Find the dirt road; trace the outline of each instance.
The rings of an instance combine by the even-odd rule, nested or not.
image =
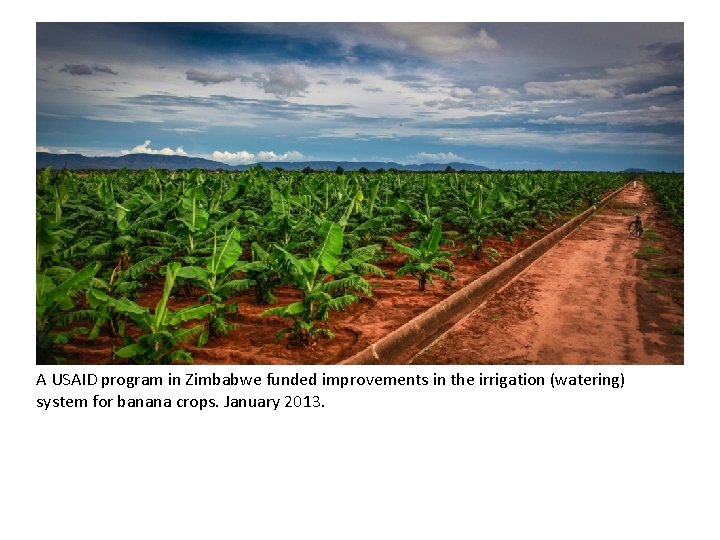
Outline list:
[[[552,249],[430,347],[413,359],[413,364],[683,364],[683,236],[674,229],[648,189],[640,181],[636,188],[628,187],[595,216]],[[628,234],[627,224],[637,212],[643,217],[646,233],[641,240]]]

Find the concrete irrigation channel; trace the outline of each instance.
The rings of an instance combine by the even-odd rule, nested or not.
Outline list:
[[[496,292],[550,249],[576,229],[626,187],[624,186],[609,195],[598,204],[593,206],[536,242],[532,245],[408,322],[356,354],[344,360],[339,364],[402,364],[409,363],[415,355],[427,347],[449,330],[459,321],[476,309],[491,295]]]

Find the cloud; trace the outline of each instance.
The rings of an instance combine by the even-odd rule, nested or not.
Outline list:
[[[104,73],[114,75],[118,75],[118,73],[114,71],[109,67],[104,65],[99,65],[97,64],[93,66],[93,71],[101,73]]]
[[[561,124],[580,125],[604,124],[609,125],[632,125],[653,126],[665,124],[680,124],[684,121],[682,109],[678,109],[654,106],[642,109],[635,109],[588,112],[575,115],[559,115],[546,119],[531,119],[526,122],[530,124],[541,125]]]
[[[182,147],[178,147],[174,150],[168,147],[158,150],[154,150],[150,148],[151,141],[146,139],[143,144],[135,147],[130,150],[122,150],[120,155],[137,154],[169,155],[187,156],[187,154]]]
[[[349,78],[345,78],[343,82],[346,84],[356,85],[362,83],[362,80],[358,78],[354,77],[347,77]]]
[[[76,76],[85,75],[92,75],[93,71],[89,66],[82,64],[65,64],[65,66],[58,71],[62,72],[66,72],[72,75],[78,75]]]
[[[481,86],[474,89],[466,87],[453,87],[449,93],[449,97],[442,99],[431,99],[423,102],[424,106],[443,111],[448,111],[465,109],[471,111],[476,115],[483,116],[517,114],[524,109],[532,107],[536,109],[538,104],[549,100],[530,99],[518,99],[519,92],[511,88],[503,89],[492,86]],[[558,103],[557,99],[552,102]]]
[[[390,36],[401,40],[407,48],[432,56],[449,56],[478,49],[493,50],[499,47],[498,42],[490,36],[484,28],[477,29],[472,25],[465,23],[383,23],[382,27]]]
[[[455,87],[451,89],[450,96],[457,98],[461,98],[472,97],[475,93],[469,88],[461,88]]]
[[[684,61],[684,43],[679,42],[677,43],[656,43],[646,46],[645,49],[654,53],[653,56],[664,61]]]
[[[218,84],[224,82],[231,82],[239,78],[239,75],[227,72],[211,72],[192,69],[185,72],[187,80],[188,80],[207,86],[213,84]]]
[[[276,162],[299,161],[306,159],[304,155],[297,151],[289,151],[281,154],[277,154],[272,151],[260,151],[256,154],[243,150],[235,152],[222,151],[214,151],[212,154],[212,159],[225,163],[232,164],[248,164],[260,162]]]
[[[287,64],[276,67],[266,74],[260,74],[258,77],[258,86],[266,93],[271,93],[278,97],[300,96],[308,87],[309,83],[303,75],[297,72],[293,66]]]
[[[549,98],[556,98],[579,97],[599,99],[613,98],[617,94],[618,90],[614,81],[603,80],[599,79],[586,79],[584,80],[572,80],[549,82],[529,82],[525,84],[525,89],[528,95]]]
[[[164,92],[133,96],[121,97],[117,101],[132,107],[132,122],[136,118],[140,121],[153,117],[152,110],[181,109],[184,115],[182,122],[191,122],[199,128],[215,128],[221,125],[241,125],[251,128],[257,119],[304,120],[310,117],[333,117],[342,112],[353,109],[354,105],[344,104],[320,105],[305,103],[295,103],[282,99],[270,98],[266,99],[246,98],[220,94],[205,96],[183,96]],[[162,112],[162,122],[167,120]]]
[[[91,66],[84,64],[65,64],[63,68],[59,69],[59,72],[65,72],[70,74],[79,76],[86,75],[91,75],[94,73],[102,73],[114,75],[118,75],[118,73],[114,71],[109,67],[105,65],[96,64],[91,67]]]
[[[650,77],[666,75],[672,71],[672,65],[658,62],[652,63],[641,63],[627,66],[606,68],[605,72],[609,75],[616,78],[621,81],[626,82],[645,80]]]
[[[173,128],[159,128],[163,131],[169,131],[181,133],[205,133],[208,131],[205,129],[194,128],[184,127],[177,127]]]
[[[383,89],[378,87],[366,87],[362,89],[367,92],[374,93],[383,92]]]
[[[647,92],[641,93],[626,94],[624,97],[630,99],[639,99],[650,98],[681,92],[683,88],[673,85],[668,86],[663,86],[657,87]]]
[[[36,146],[36,152],[44,152],[49,153],[50,151],[50,149],[48,147],[44,146]]]
[[[422,152],[406,157],[409,163],[415,163],[419,164],[426,163],[443,163],[458,162],[467,163],[471,161],[452,152],[428,153]]]
[[[477,94],[481,96],[488,97],[505,97],[509,95],[517,95],[518,93],[515,89],[502,89],[492,86],[482,86],[477,89]]]
[[[557,152],[579,149],[599,150],[613,148],[625,153],[641,147],[645,152],[683,154],[683,133],[674,133],[654,132],[650,129],[630,130],[623,125],[621,129],[613,130],[603,127],[599,129],[586,128],[568,129],[559,126],[557,130],[533,128],[529,123],[524,127],[471,127],[451,125],[447,126],[438,125],[433,131],[434,144],[449,145],[463,147],[483,147],[528,148],[545,149]],[[385,127],[361,127],[323,129],[317,133],[316,137],[348,138],[354,141],[361,139],[393,139]],[[455,161],[462,162],[463,158],[447,152],[436,154],[422,152],[408,157],[408,161],[436,161],[430,158],[438,158],[439,162]],[[427,137],[427,128],[407,126],[403,128],[403,136]]]
[[[399,75],[388,76],[386,79],[399,82],[417,82],[426,81],[425,77],[415,74],[397,74]]]
[[[524,88],[527,95],[531,97],[547,98],[594,99],[601,100],[622,97],[633,99],[656,97],[682,91],[682,69],[677,62],[669,62],[653,61],[605,68],[593,78],[578,78],[566,80],[546,81],[534,81],[525,83]],[[644,92],[648,88],[653,90]]]
[[[467,87],[453,87],[450,92],[450,96],[458,99],[479,98],[489,98],[493,99],[502,98],[507,98],[519,94],[515,89],[503,89],[493,86],[483,85],[474,89]]]
[[[478,145],[538,148],[543,148],[559,151],[575,148],[588,148],[592,149],[609,148],[619,148],[625,150],[638,147],[658,153],[671,152],[683,154],[683,135],[647,132],[607,131],[575,131],[563,130],[558,132],[538,131],[522,128],[500,128],[498,129],[456,130],[447,130],[438,137],[443,144],[463,145],[474,144]]]
[[[257,155],[260,161],[293,161],[305,159],[304,158],[303,154],[297,151],[291,151],[278,155],[271,151],[260,151]]]

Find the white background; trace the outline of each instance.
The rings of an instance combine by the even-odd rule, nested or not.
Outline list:
[[[156,5],[127,1],[87,12],[80,3],[24,6],[25,13],[7,15],[2,45],[4,112],[1,146],[8,160],[2,184],[2,281],[4,288],[0,409],[2,416],[1,535],[5,538],[478,538],[718,538],[717,338],[717,154],[715,82],[710,81],[716,70],[716,18],[686,8],[660,9],[606,1],[585,12],[572,3],[516,4],[501,8],[469,8],[458,1],[388,11],[388,3],[363,1],[346,11],[286,2],[252,7],[239,3],[204,2],[187,12],[177,4]],[[626,374],[626,388],[488,390],[480,388],[317,389],[325,409],[244,410],[56,409],[45,412],[35,407],[35,397],[66,392],[34,387],[38,374],[59,371],[33,365],[33,206],[34,130],[35,22],[66,20],[181,20],[626,20],[685,21],[686,95],[686,365],[673,367],[570,367],[563,374]],[[486,373],[548,375],[557,368],[513,366],[445,368],[402,367],[268,368],[172,368],[173,372],[302,373],[405,375],[462,372],[465,376]],[[61,368],[65,372],[168,375],[169,368],[93,368]],[[175,393],[224,399],[225,389],[198,389]],[[137,388],[102,393],[138,397],[154,395]],[[69,393],[91,396],[99,391],[87,387]],[[252,393],[261,396],[271,392],[264,387]]]

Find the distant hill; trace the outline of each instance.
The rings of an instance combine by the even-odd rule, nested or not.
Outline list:
[[[174,170],[183,169],[193,169],[214,170],[218,169],[233,170],[246,170],[248,165],[231,165],[206,159],[181,156],[168,156],[148,154],[130,154],[118,157],[107,156],[97,157],[90,157],[79,154],[55,154],[44,152],[36,152],[36,168],[40,169],[50,166],[56,169],[86,170],[95,169],[109,170],[126,168],[136,170],[143,170],[148,168]],[[479,165],[464,163],[452,163],[446,164],[432,163],[413,165],[403,165],[392,162],[313,161],[303,162],[261,162],[260,165],[267,169],[278,167],[288,170],[301,170],[307,167],[316,170],[336,170],[338,166],[346,170],[357,170],[364,168],[371,170],[383,169],[387,170],[392,169],[411,171],[444,171],[448,166],[455,170],[486,171],[491,169]]]
[[[83,169],[146,169],[150,168],[175,170],[180,169],[192,169],[196,168],[208,170],[220,168],[229,168],[225,164],[201,158],[194,158],[182,156],[170,156],[143,154],[130,154],[118,157],[107,156],[99,157],[90,157],[79,154],[55,154],[43,152],[36,152],[36,168],[39,169],[51,166],[56,169],[70,169],[74,170]]]
[[[628,168],[621,172],[628,173],[644,173],[651,172],[646,169],[638,168]]]

